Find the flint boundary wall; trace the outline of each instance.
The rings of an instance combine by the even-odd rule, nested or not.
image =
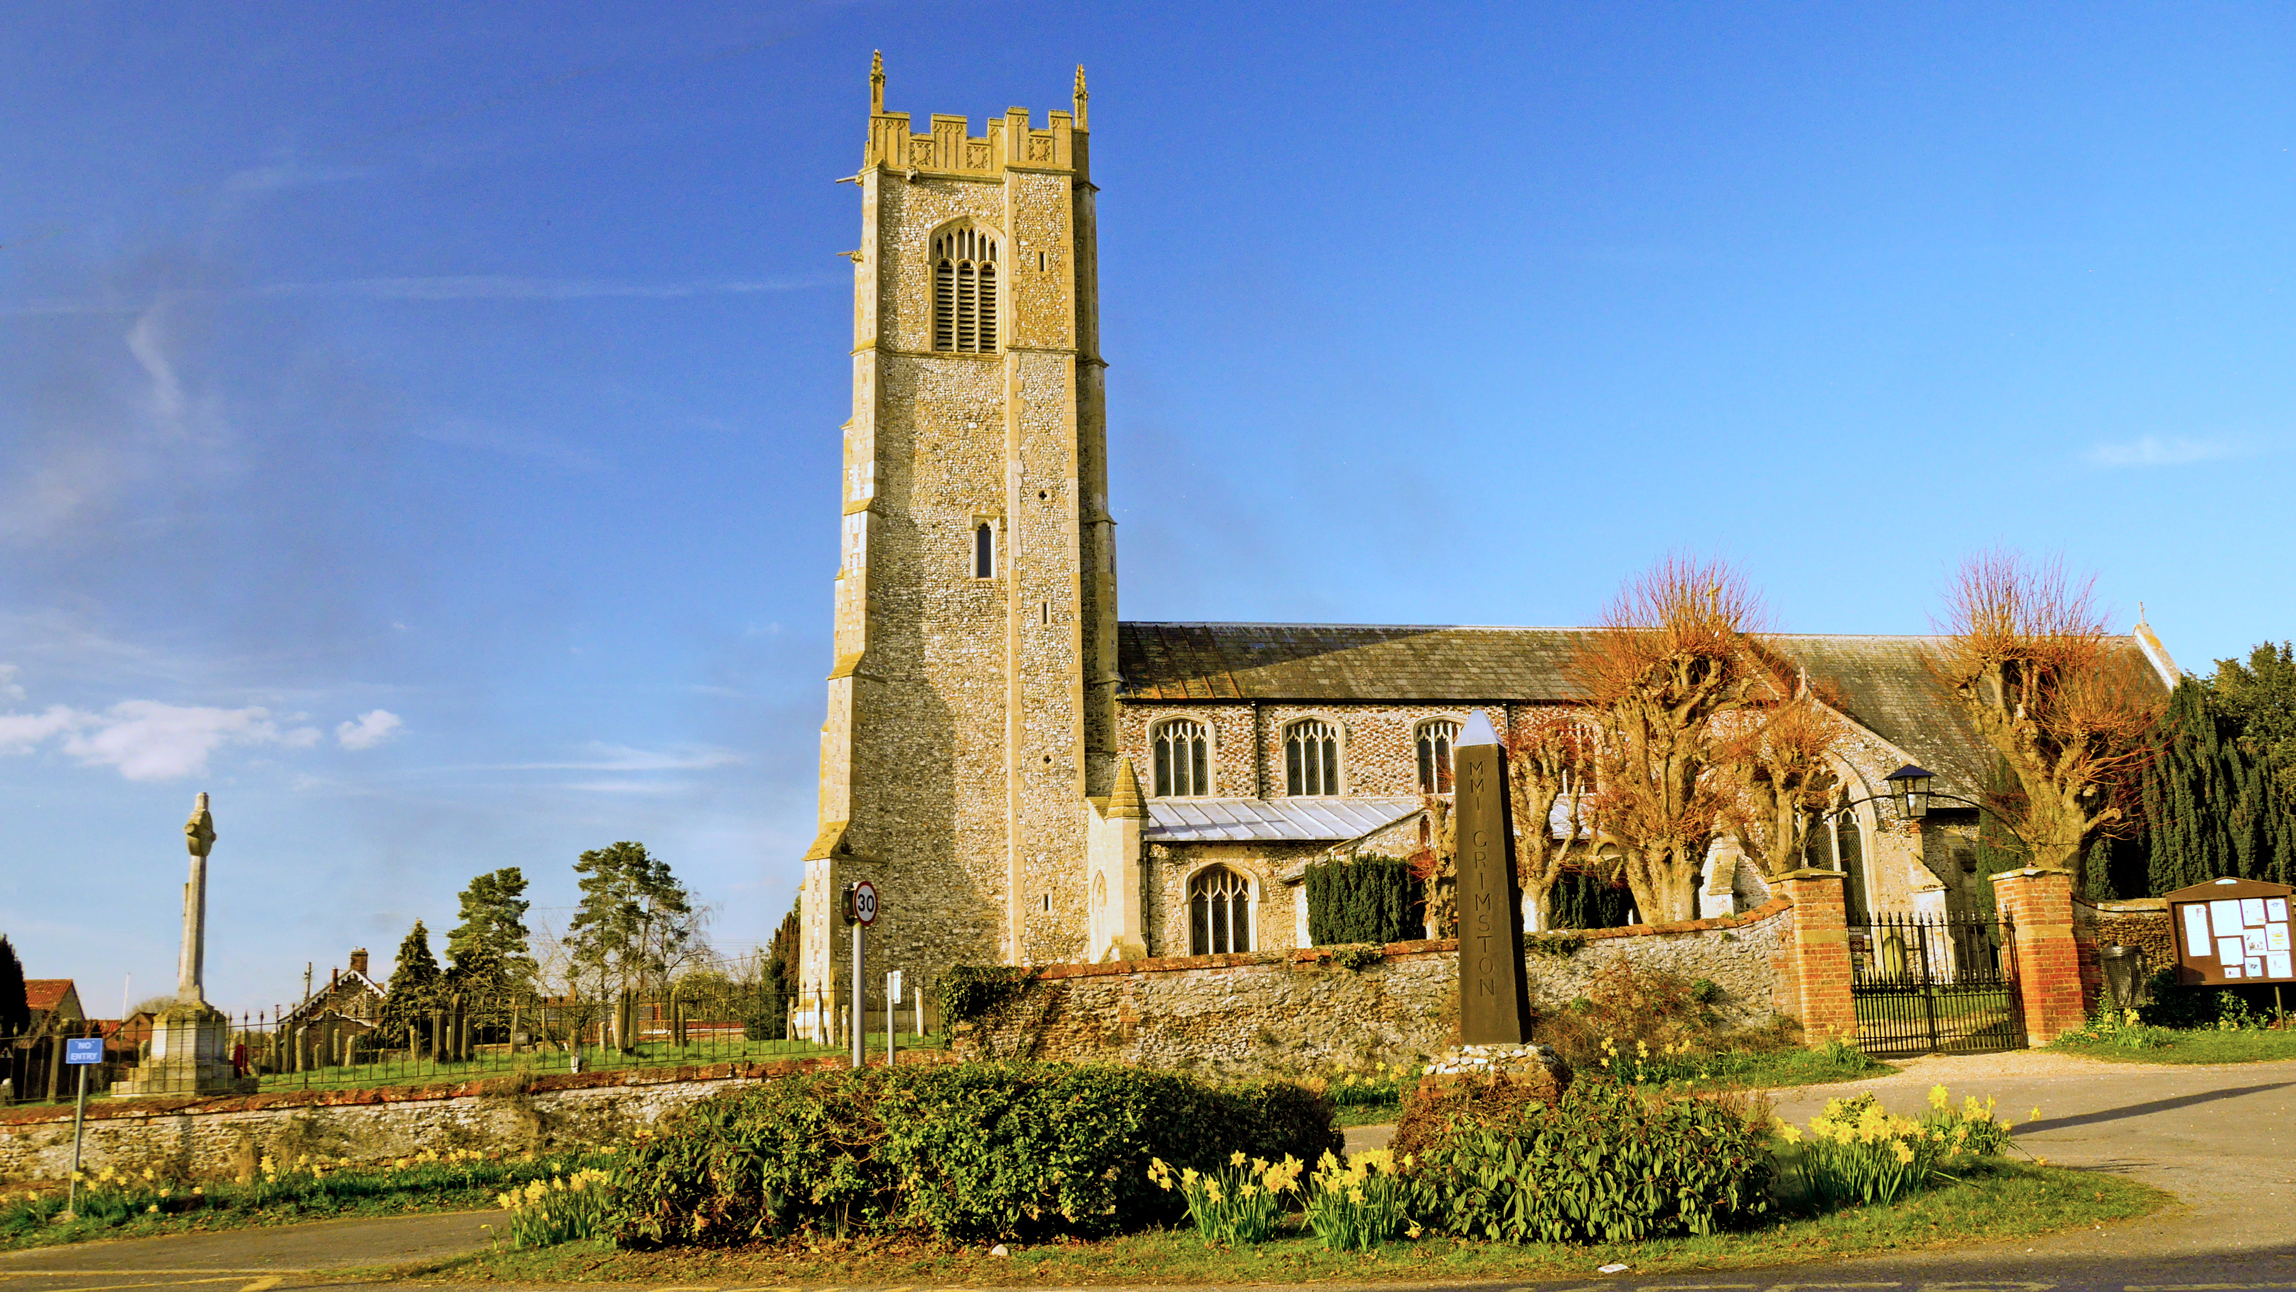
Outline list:
[[[1115,1062],[1224,1076],[1294,1074],[1428,1058],[1455,1043],[1458,943],[1448,939],[1387,944],[1359,969],[1341,962],[1348,949],[1322,947],[1266,954],[1172,957],[1111,963],[1053,965],[1038,969],[1022,991],[987,1019],[955,1029],[959,1056]],[[1670,924],[1537,935],[1548,947],[1565,938],[1577,944],[1569,955],[1527,949],[1525,963],[1534,1014],[1551,1014],[1588,993],[1596,974],[1623,958],[1637,970],[1709,980],[1722,990],[1716,1008],[1732,1027],[1759,1026],[1778,1014],[1798,1014],[1799,985],[1790,978],[1795,908],[1781,897],[1744,914]]]
[[[153,1170],[165,1179],[228,1175],[248,1150],[287,1163],[302,1155],[366,1162],[456,1148],[508,1154],[623,1144],[635,1129],[710,1095],[768,1080],[846,1066],[843,1058],[831,1057],[758,1064],[726,1064],[646,1071],[548,1075],[528,1079],[522,1086],[504,1080],[412,1087],[293,1091],[241,1096],[98,1099],[88,1105],[82,1169]],[[0,1110],[0,1181],[60,1179],[70,1172],[73,1109],[66,1103]],[[946,1061],[939,1052],[902,1053],[903,1064]]]

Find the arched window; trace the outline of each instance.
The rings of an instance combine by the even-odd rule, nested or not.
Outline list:
[[[1419,725],[1416,741],[1419,790],[1424,794],[1450,793],[1453,788],[1453,749],[1459,728],[1458,722],[1447,720],[1432,720]]]
[[[1159,797],[1208,795],[1211,791],[1208,757],[1208,730],[1204,724],[1187,720],[1173,720],[1158,725],[1153,739],[1154,793]]]
[[[1189,883],[1191,931],[1191,954],[1243,953],[1251,950],[1251,933],[1248,884],[1242,876],[1223,867],[1213,866],[1197,874]]]
[[[934,235],[930,251],[933,285],[933,348],[939,352],[995,353],[998,343],[998,287],[999,237],[962,222]]]
[[[1337,730],[1330,724],[1315,720],[1296,722],[1287,728],[1285,740],[1288,793],[1295,796],[1338,795],[1340,790]]]
[[[1835,870],[1844,873],[1844,900],[1846,912],[1853,923],[1867,919],[1868,910],[1862,850],[1862,832],[1852,811],[1836,816],[1819,819],[1812,827],[1805,846],[1804,863],[1809,868]]]
[[[985,579],[995,577],[995,538],[994,527],[989,521],[979,521],[976,525],[973,535],[973,577]]]

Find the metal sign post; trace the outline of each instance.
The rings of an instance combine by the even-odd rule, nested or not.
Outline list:
[[[865,932],[878,916],[878,901],[876,891],[870,881],[862,880],[849,885],[846,890],[847,902],[846,916],[852,928],[851,1009],[851,1054],[853,1068],[858,1070],[865,1065],[865,999],[864,952]]]
[[[888,1037],[887,1042],[887,1067],[894,1067],[897,1061],[897,1017],[896,1008],[903,1000],[904,976],[901,970],[891,970],[886,975],[885,997],[887,1004]]]
[[[66,1215],[76,1214],[76,1196],[82,1161],[82,1139],[89,1067],[102,1062],[104,1046],[101,1037],[66,1039],[66,1064],[78,1067],[77,1092],[74,1123],[74,1144],[68,1191]]]

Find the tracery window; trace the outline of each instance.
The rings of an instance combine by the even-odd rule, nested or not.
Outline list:
[[[1295,796],[1336,795],[1340,793],[1338,732],[1331,724],[1316,719],[1292,723],[1286,730],[1285,743],[1288,793]]]
[[[1804,865],[1814,869],[1836,870],[1844,874],[1844,901],[1847,914],[1853,923],[1867,919],[1868,909],[1861,829],[1853,811],[1821,818],[1812,826],[1805,846]]]
[[[998,287],[999,237],[991,232],[960,223],[934,235],[930,250],[933,284],[933,347],[937,352],[994,353],[998,345]]]
[[[1424,794],[1450,793],[1453,788],[1453,750],[1459,729],[1458,722],[1447,720],[1432,720],[1419,724],[1416,741],[1419,790]]]
[[[1241,875],[1222,866],[1212,866],[1192,877],[1189,886],[1191,955],[1243,953],[1251,950],[1249,885]]]
[[[1153,740],[1154,794],[1159,797],[1204,796],[1211,792],[1208,755],[1209,731],[1203,723],[1187,720],[1171,720],[1157,726]]]

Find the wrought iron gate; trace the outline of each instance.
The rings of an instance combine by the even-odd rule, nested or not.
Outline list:
[[[2025,1048],[2026,1038],[2016,982],[2015,945],[2006,916],[1897,914],[1876,916],[1849,927],[1853,1001],[1858,1022],[1858,1046],[1871,1056],[1884,1057],[1939,1053],[1976,1053]]]

